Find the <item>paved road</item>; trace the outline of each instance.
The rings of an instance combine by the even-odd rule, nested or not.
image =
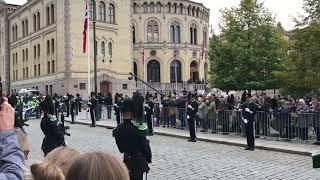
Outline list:
[[[153,154],[153,163],[151,166],[150,180],[198,180],[225,179],[229,180],[236,179],[254,180],[261,179],[303,179],[307,180],[320,179],[320,170],[312,169],[312,163],[310,157],[273,152],[261,150],[256,150],[253,152],[248,152],[239,147],[208,143],[204,142],[190,143],[185,140],[181,139],[159,136],[150,137]],[[103,128],[91,128],[81,125],[72,125],[70,132],[72,136],[67,138],[68,145],[82,152],[97,151],[109,152],[121,157],[116,146],[110,130]],[[30,127],[26,128],[31,140],[31,152],[28,164],[42,159],[42,153],[40,149],[43,136],[39,126],[40,120],[29,120]]]

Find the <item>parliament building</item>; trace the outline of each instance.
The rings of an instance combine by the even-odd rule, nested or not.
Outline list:
[[[209,39],[209,20],[210,10],[201,4],[187,0],[96,0],[96,19],[97,71],[98,91],[104,94],[109,92],[113,94],[120,91],[128,94],[133,91],[142,89],[143,85],[138,81],[128,79],[129,71],[159,90],[165,90],[175,88],[202,88],[197,82],[208,80],[208,69],[209,65],[207,54]],[[7,4],[2,0],[0,0],[0,80],[4,85],[4,89],[9,92],[17,92],[21,89],[37,89],[44,94],[54,94],[79,93],[86,96],[88,90],[87,75],[87,55],[82,51],[84,21],[86,5],[85,0],[29,0],[22,6]],[[90,33],[90,39],[91,91],[94,87],[93,82],[94,59],[93,42],[93,6],[90,0],[88,6],[88,13]]]

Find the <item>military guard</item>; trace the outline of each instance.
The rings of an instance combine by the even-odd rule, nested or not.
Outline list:
[[[251,99],[251,94],[246,94],[245,99],[246,97],[246,101],[242,106],[242,118],[244,122],[245,126],[246,135],[247,139],[247,147],[244,149],[247,150],[253,151],[254,150],[255,142],[254,144],[255,139],[254,134],[254,117],[256,113],[256,109],[257,109],[256,105]]]
[[[194,93],[192,96],[193,97],[189,99],[189,102],[187,106],[187,118],[189,129],[190,135],[190,139],[188,141],[192,142],[196,142],[196,127],[195,122],[196,124],[196,118],[198,110],[198,105],[197,100],[196,102],[197,97]]]
[[[132,121],[134,117],[135,110],[133,101],[130,99],[125,99],[120,105],[119,107],[123,117],[123,121],[113,132],[113,136],[115,137],[116,143],[120,152],[124,154],[124,162],[129,170],[130,180],[142,180],[144,175],[145,175],[149,172],[149,168],[148,164],[151,163],[152,158],[152,154],[150,146],[145,134],[145,130],[141,130],[139,126],[135,125]]]

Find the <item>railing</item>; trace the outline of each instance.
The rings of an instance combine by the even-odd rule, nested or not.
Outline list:
[[[202,84],[184,83],[156,83],[150,82],[147,84],[154,88],[160,91],[166,92],[169,91],[182,91],[185,89],[188,91],[202,90],[206,90],[207,89],[207,85],[206,84]],[[152,91],[152,89],[148,87],[146,87],[143,83],[137,82],[136,85],[137,90],[143,90],[146,88],[147,91]]]

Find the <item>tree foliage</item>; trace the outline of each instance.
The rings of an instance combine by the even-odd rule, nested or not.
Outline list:
[[[222,11],[223,19],[220,25],[221,35],[213,35],[210,42],[209,58],[211,63],[211,82],[212,86],[225,90],[255,90],[277,88],[277,81],[273,73],[274,70],[278,70],[281,68],[280,63],[281,60],[285,59],[287,46],[283,37],[283,29],[279,26],[276,25],[271,13],[264,8],[262,3],[259,3],[258,0],[241,0],[240,6],[236,8],[226,9]]]
[[[291,47],[288,60],[283,62],[284,69],[280,71],[275,72],[275,74],[280,80],[284,87],[283,87],[285,91],[294,93],[298,95],[302,95],[309,92],[320,88],[320,23],[320,0],[304,0],[304,8],[308,15],[301,20],[297,25],[297,29],[293,30],[290,37]]]

